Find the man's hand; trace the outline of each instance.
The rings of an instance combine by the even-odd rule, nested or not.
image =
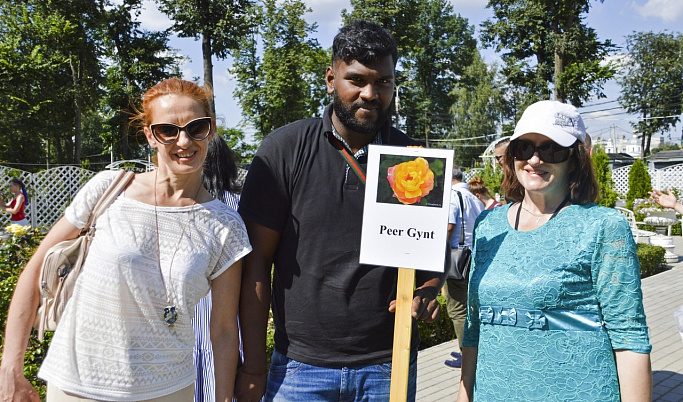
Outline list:
[[[237,373],[235,385],[235,400],[238,402],[258,402],[264,394],[267,381],[267,373],[259,374],[252,374],[240,369]]]
[[[424,286],[426,287],[419,288],[415,290],[411,310],[412,317],[430,323],[437,319],[440,311],[440,305],[436,299],[439,290],[431,286]],[[389,309],[390,312],[395,313],[396,309],[396,301],[394,300],[390,302]]]

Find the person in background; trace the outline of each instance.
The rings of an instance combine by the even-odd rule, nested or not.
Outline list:
[[[220,135],[214,135],[209,142],[207,154],[202,173],[202,183],[210,194],[227,205],[234,210],[237,210],[241,188],[238,182],[238,172],[234,154],[225,141]],[[196,372],[194,396],[195,402],[215,402],[215,379],[213,350],[210,333],[210,319],[212,311],[212,295],[210,290],[207,295],[201,299],[195,307],[195,312],[191,322],[195,336],[195,345],[193,353]]]
[[[463,173],[459,167],[454,165],[453,169],[448,231],[448,236],[451,248],[458,248],[462,224],[464,224],[464,246],[471,248],[476,219],[484,209],[482,202],[470,192],[467,184],[463,182]],[[462,344],[467,307],[468,280],[465,278],[461,280],[447,279],[443,291],[446,302],[448,314],[452,321],[460,349],[462,350]],[[445,364],[451,368],[461,368],[461,354],[455,351],[450,353],[453,359],[446,360]],[[460,196],[462,200],[462,210],[460,204]]]
[[[592,157],[594,148],[593,149],[591,137],[587,132],[585,140],[584,145],[587,150],[589,154],[590,157],[591,155]]]
[[[667,189],[667,193],[664,193],[655,189],[649,193],[654,201],[662,207],[674,209],[678,214],[683,214],[683,206],[674,193],[669,189]]]
[[[190,322],[197,302],[212,288],[211,330],[216,364],[216,401],[231,401],[239,354],[237,314],[241,279],[241,260],[251,249],[243,222],[237,213],[213,197],[202,185],[201,175],[209,141],[215,132],[215,121],[210,108],[211,89],[172,77],[157,84],[144,93],[141,111],[133,119],[157,153],[158,167],[153,171],[136,174],[126,188],[97,220],[96,233],[71,297],[61,318],[38,376],[48,382],[47,401],[131,401],[152,400],[156,402],[192,401],[195,373],[192,357],[194,338]],[[21,274],[9,309],[0,376],[0,393],[5,400],[38,401],[38,394],[23,375],[24,355],[40,296],[38,276],[46,251],[57,242],[75,238],[86,223],[93,207],[118,173],[105,170],[93,177],[78,193],[62,218],[52,227]]]
[[[12,201],[7,205],[0,194],[0,208],[5,212],[11,214],[10,223],[15,224],[22,226],[30,225],[25,215],[25,208],[28,204],[28,195],[24,184],[19,178],[12,178],[9,183],[10,190],[13,195]]]
[[[468,187],[470,192],[475,196],[484,204],[485,210],[488,210],[498,206],[502,206],[503,204],[493,198],[481,177],[475,177],[468,182]]]
[[[502,161],[510,141],[509,138],[503,138],[496,143],[494,149],[494,157],[497,164],[502,168],[503,166]]]
[[[340,29],[333,42],[332,65],[326,69],[326,87],[333,100],[320,117],[301,120],[282,127],[267,135],[261,144],[246,177],[239,210],[245,221],[254,250],[245,264],[240,311],[244,348],[244,363],[238,372],[237,401],[256,401],[265,393],[266,401],[389,401],[397,273],[396,268],[359,264],[359,256],[365,185],[339,152],[344,150],[355,157],[362,169],[367,169],[368,144],[403,146],[418,144],[391,125],[390,112],[395,85],[396,43],[390,33],[375,22],[358,20]],[[412,313],[413,318],[433,322],[440,309],[436,300],[441,284],[441,273],[417,271]],[[413,324],[407,400],[415,400],[418,334],[417,324]],[[266,366],[266,333],[271,295],[275,334],[275,346],[269,372]]]
[[[510,140],[509,136],[501,139],[495,144],[494,151],[494,156],[496,163],[500,166],[503,171],[503,177],[501,183],[505,178],[505,170],[503,167],[503,158],[507,150]],[[514,202],[505,195],[505,203],[509,203]]]
[[[595,204],[599,189],[588,150],[584,147],[585,131],[583,120],[574,106],[555,101],[540,101],[528,107],[517,124],[503,162],[505,172],[504,191],[515,203],[484,212],[478,221],[475,235],[463,353],[463,361],[458,402],[477,401],[621,401],[650,402],[652,394],[651,350],[644,310],[636,246],[628,222],[618,211]]]

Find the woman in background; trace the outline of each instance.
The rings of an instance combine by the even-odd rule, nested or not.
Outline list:
[[[628,223],[618,212],[595,204],[599,189],[588,150],[584,147],[585,129],[581,117],[574,106],[554,101],[540,101],[528,107],[517,124],[503,161],[504,173],[503,192],[516,202],[481,213],[476,227],[468,299],[468,314],[465,330],[459,402],[536,401],[618,401],[650,402],[652,393],[651,351],[644,311],[636,246]]]
[[[215,135],[209,143],[206,160],[203,167],[202,180],[204,187],[216,198],[234,210],[237,210],[241,188],[238,182],[238,171],[235,161],[235,156],[226,143],[219,135]],[[191,322],[195,336],[195,346],[193,352],[196,372],[194,402],[214,402],[215,386],[213,350],[210,335],[210,320],[212,308],[211,300],[212,296],[210,291],[195,307],[195,313]]]
[[[481,177],[475,177],[468,182],[468,187],[470,192],[478,198],[484,205],[486,210],[492,209],[492,208],[503,205],[503,204],[493,198]]]
[[[11,214],[11,224],[17,224],[23,226],[29,225],[24,212],[25,208],[28,204],[28,195],[24,184],[19,178],[14,178],[9,181],[10,190],[13,195],[12,201],[7,205],[0,194],[0,208],[5,212]]]

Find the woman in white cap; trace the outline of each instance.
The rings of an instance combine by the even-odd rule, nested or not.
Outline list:
[[[583,122],[575,107],[555,101],[540,101],[528,107],[518,123],[503,161],[505,178],[503,192],[516,202],[482,213],[475,230],[473,266],[470,276],[467,323],[465,329],[461,384],[458,401],[651,401],[650,346],[642,301],[639,266],[635,245],[628,223],[614,210],[598,206],[594,202],[599,192],[590,157],[584,143],[586,134]]]

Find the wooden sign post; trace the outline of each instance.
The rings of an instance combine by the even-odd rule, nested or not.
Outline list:
[[[406,268],[398,268],[398,274],[395,321],[392,362],[391,384],[390,395],[390,402],[405,402],[407,397],[408,382],[410,361],[410,350],[411,344],[412,322],[411,309],[413,297],[415,276],[415,270]]]
[[[413,319],[411,313],[415,282],[415,269],[443,273],[451,190],[451,181],[454,151],[445,149],[415,148],[373,145],[369,146],[359,261],[363,264],[398,268],[398,273],[390,397],[390,402],[405,402],[407,398],[410,363],[411,341]]]

